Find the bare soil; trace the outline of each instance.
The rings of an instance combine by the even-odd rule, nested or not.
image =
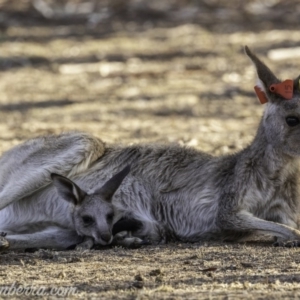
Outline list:
[[[218,155],[237,152],[252,141],[263,110],[254,94],[255,70],[241,49],[247,43],[284,79],[299,76],[300,56],[280,59],[269,51],[279,48],[291,49],[300,46],[299,16],[300,12],[298,1],[142,1],[100,1],[92,11],[85,11],[81,1],[8,1],[0,0],[0,151],[2,152],[31,137],[70,130],[81,130],[90,132],[109,143],[115,142],[127,144],[145,142],[181,143]],[[0,254],[0,297],[4,297],[3,286],[46,288],[44,298],[51,297],[51,288],[74,287],[77,291],[68,296],[75,298],[123,299],[300,299],[300,249],[275,248],[267,240],[241,244],[217,243],[193,244],[171,244],[159,246],[145,246],[140,249],[105,248],[83,252],[40,250],[32,253],[8,251]],[[68,13],[66,6],[71,3],[76,9]],[[32,298],[33,294],[22,293],[21,298]],[[46,2],[46,10],[36,4]]]

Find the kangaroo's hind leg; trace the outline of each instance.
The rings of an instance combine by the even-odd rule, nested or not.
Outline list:
[[[105,145],[101,140],[86,133],[80,132],[70,132],[57,135],[53,135],[35,138],[27,141],[15,147],[3,154],[0,160],[0,209],[15,201],[27,196],[51,183],[50,173],[57,173],[68,177],[84,171],[104,153]]]
[[[300,246],[300,231],[283,224],[277,223],[270,221],[264,220],[256,217],[247,212],[243,211],[236,213],[232,213],[230,214],[224,210],[219,214],[218,223],[220,229],[221,227],[228,240],[228,232],[232,232],[243,233],[243,232],[250,233],[263,233],[270,234],[278,238],[278,245],[283,245],[287,242],[292,242],[296,246]]]

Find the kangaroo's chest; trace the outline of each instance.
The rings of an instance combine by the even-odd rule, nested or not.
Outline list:
[[[296,219],[298,208],[297,199],[295,199],[295,191],[290,187],[286,186],[283,188],[284,184],[278,185],[274,185],[270,184],[265,187],[260,189],[255,186],[248,189],[243,198],[242,202],[247,211],[251,213],[255,216],[266,220],[285,224],[292,227],[296,228]]]

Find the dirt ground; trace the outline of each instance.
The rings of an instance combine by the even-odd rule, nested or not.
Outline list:
[[[0,152],[34,136],[77,129],[93,133],[109,143],[116,142],[127,144],[143,142],[174,142],[191,146],[218,155],[237,152],[251,142],[257,128],[263,108],[254,95],[255,70],[241,48],[246,44],[253,48],[282,79],[298,76],[300,37],[299,25],[300,9],[298,1],[277,0],[253,1],[182,1],[133,1],[10,1],[0,0]],[[62,296],[97,299],[300,299],[300,249],[273,248],[270,242],[253,242],[245,244],[214,243],[196,244],[171,244],[160,246],[145,246],[140,249],[109,248],[82,252],[68,251],[61,252],[41,250],[31,253],[3,252],[0,256],[0,298],[6,295],[3,287],[31,288],[28,293],[20,293],[22,298],[33,298],[33,289],[45,289],[44,298]],[[17,297],[12,288],[10,297]],[[275,51],[284,47],[283,52]],[[75,288],[68,294],[69,288]]]

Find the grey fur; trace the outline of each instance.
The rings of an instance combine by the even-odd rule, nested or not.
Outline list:
[[[267,233],[275,236],[281,241],[300,240],[300,232],[296,229],[299,209],[299,190],[298,186],[300,145],[300,125],[293,127],[287,126],[286,116],[300,117],[299,85],[295,80],[294,99],[286,100],[280,96],[269,92],[269,85],[280,82],[275,75],[246,47],[246,52],[255,65],[259,77],[261,88],[265,91],[269,101],[252,144],[240,152],[233,155],[221,157],[214,157],[199,151],[174,145],[159,146],[151,145],[140,145],[128,147],[112,147],[107,149],[104,155],[95,166],[88,170],[86,181],[92,184],[95,176],[112,173],[130,162],[132,169],[131,174],[114,197],[113,203],[117,212],[117,216],[128,216],[143,222],[145,227],[134,235],[154,242],[164,242],[169,239],[173,239],[191,242],[207,239],[238,240],[254,233]]]
[[[74,183],[65,177],[52,174],[54,186],[51,182],[50,172],[59,172],[64,175],[73,176],[88,169],[104,151],[104,144],[100,140],[85,133],[71,132],[65,134],[36,138],[18,146],[5,153],[0,160],[1,170],[0,176],[1,196],[0,231],[7,233],[6,237],[12,249],[36,247],[64,249],[68,247],[79,243],[86,237],[84,244],[91,247],[91,243],[86,241],[88,237],[97,243],[110,243],[112,239],[111,232],[113,214],[110,220],[106,216],[113,213],[113,208],[111,202],[112,195],[121,183],[124,176],[112,182],[114,186],[109,186],[109,182],[91,195],[81,189]],[[87,227],[82,222],[82,216],[88,214],[95,222]],[[71,200],[72,196],[77,197],[77,202]],[[64,191],[69,192],[67,199],[64,195]],[[4,242],[0,246],[7,247]],[[100,213],[103,218],[97,218]],[[106,196],[105,200],[98,200]],[[6,206],[10,201],[11,205]]]
[[[22,198],[47,185],[51,182],[50,173],[58,173],[65,176],[70,176],[75,175],[87,169],[104,151],[105,146],[102,141],[86,133],[72,132],[62,134],[36,138],[19,145],[4,153],[0,159],[0,209],[11,203],[16,199]]]
[[[286,116],[300,117],[300,94],[297,79],[295,82],[293,99],[287,100],[269,92],[269,85],[280,82],[271,71],[246,47],[246,52],[255,65],[259,79],[259,85],[269,99],[255,137],[251,145],[240,152],[229,156],[217,157],[192,149],[175,145],[160,145],[108,146],[100,158],[83,171],[71,175],[72,180],[92,196],[109,178],[129,164],[131,165],[131,173],[125,179],[113,198],[114,222],[125,216],[143,222],[143,227],[132,234],[136,237],[155,243],[163,243],[169,240],[178,240],[188,242],[195,242],[209,239],[238,240],[251,234],[266,233],[276,236],[280,242],[293,241],[300,242],[300,231],[296,230],[299,207],[299,187],[300,125],[293,127],[287,126]],[[102,201],[98,211],[103,211],[112,204],[103,201],[102,196],[95,193],[95,197]],[[97,219],[106,221],[104,213],[100,213]],[[91,213],[94,209],[94,203],[86,207]],[[61,166],[65,167],[65,161],[61,158]],[[46,193],[46,189],[42,189],[40,197]],[[42,157],[51,155],[42,151]],[[72,157],[77,158],[76,153],[72,152]],[[49,191],[52,197],[53,190]]]

